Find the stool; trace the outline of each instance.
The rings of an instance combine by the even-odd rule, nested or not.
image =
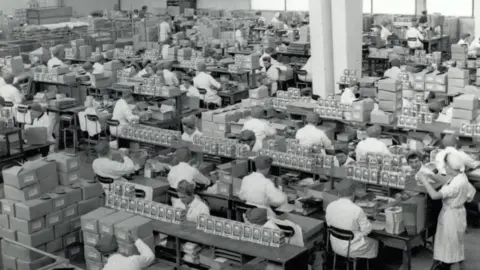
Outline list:
[[[111,185],[114,181],[114,179],[113,178],[103,177],[96,174],[95,177],[95,179],[99,181],[100,183],[108,185],[109,187],[108,191],[111,192]]]
[[[115,127],[116,129],[115,135],[114,136],[115,140],[117,140],[117,145],[118,143],[118,131],[120,123],[118,120],[108,119],[106,122],[106,128],[111,131],[110,127]],[[111,143],[112,139],[112,132],[110,132],[109,135],[109,140]]]
[[[305,82],[299,82],[299,76],[304,76],[306,80],[306,77],[308,73],[306,70],[296,70],[295,72],[296,74],[295,79],[295,83],[296,87],[300,89],[309,87],[309,84],[311,83]],[[303,86],[305,87],[300,87]]]
[[[205,102],[205,98],[207,91],[205,88],[199,88],[197,87],[198,90],[201,95],[203,95],[203,104],[202,108],[206,108],[204,109],[208,108],[208,105],[206,101]]]
[[[18,113],[23,114],[23,124],[24,126],[26,123],[26,114],[28,113],[29,107],[30,106],[22,105],[17,105],[17,112],[20,112]],[[21,129],[22,127],[22,123],[21,123],[18,121],[16,121],[16,123]]]
[[[357,263],[361,258],[351,258],[350,256],[350,252],[351,242],[353,241],[354,237],[354,236],[353,232],[346,230],[344,230],[329,226],[327,230],[327,250],[329,247],[330,236],[332,236],[340,240],[348,241],[347,256],[346,255],[347,263],[347,270],[351,269],[350,268],[350,262],[354,263],[353,264],[353,270],[357,270]],[[335,270],[336,269],[336,265],[337,255],[333,249],[332,249],[334,257],[333,260],[333,268],[331,269]],[[367,270],[369,270],[369,260],[365,258],[366,262]]]
[[[67,149],[67,132],[68,132],[72,133],[73,139],[73,153],[76,154],[78,140],[77,135],[78,130],[74,123],[75,123],[75,115],[71,115],[65,114],[60,116],[60,122],[59,124],[61,128],[61,132],[63,132],[63,136],[64,148]],[[68,127],[64,126],[68,125]]]

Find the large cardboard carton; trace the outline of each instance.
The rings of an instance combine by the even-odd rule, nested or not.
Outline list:
[[[10,228],[22,233],[29,234],[39,231],[45,228],[45,219],[42,217],[38,219],[30,221],[28,221],[12,217],[10,219]]]
[[[114,235],[114,225],[130,218],[134,216],[134,214],[125,212],[126,211],[118,211],[118,212],[103,218],[99,220],[99,226],[100,234],[113,235]]]
[[[26,187],[21,190],[7,185],[4,186],[5,198],[8,199],[15,201],[25,201],[35,199],[41,197],[42,194],[41,189],[39,183]]]
[[[53,228],[50,227],[34,233],[32,234],[25,234],[21,232],[17,232],[17,241],[23,244],[30,246],[37,246],[48,243],[49,242],[53,240],[54,238]]]
[[[145,238],[153,234],[152,220],[141,216],[135,216],[119,223],[114,225],[114,231],[118,242],[123,242],[129,244],[134,242],[129,235],[132,235],[138,238]]]
[[[26,220],[28,221],[37,219],[46,215],[52,212],[53,208],[53,201],[49,199],[43,200],[45,199],[34,199],[36,200],[31,200],[24,202],[19,202],[15,204],[15,209],[16,217],[20,219]]]
[[[89,213],[82,216],[81,215],[82,230],[87,232],[98,233],[99,233],[98,222],[100,219],[112,214],[116,212],[116,210],[101,207]]]
[[[50,154],[47,158],[48,160],[52,160],[56,162],[57,166],[57,171],[64,172],[69,172],[78,170],[80,167],[80,162],[78,157],[70,155],[60,152],[61,153]]]

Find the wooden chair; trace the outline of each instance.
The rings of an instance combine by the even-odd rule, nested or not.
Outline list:
[[[348,241],[347,254],[346,258],[347,260],[347,268],[345,269],[349,270],[350,268],[350,262],[354,263],[353,264],[353,270],[357,270],[357,263],[361,258],[354,258],[350,257],[350,252],[351,244],[352,240],[353,242],[354,236],[353,232],[346,230],[344,230],[330,226],[327,230],[327,253],[329,248],[330,236],[334,236],[336,238],[344,241]],[[337,255],[339,256],[332,248],[333,254],[333,265],[332,269],[335,270],[336,268]],[[366,262],[366,269],[369,270],[369,260],[365,258]]]

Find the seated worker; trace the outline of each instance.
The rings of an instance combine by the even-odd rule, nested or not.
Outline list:
[[[256,11],[256,15],[255,13],[257,19],[257,23],[259,26],[263,26],[266,25],[266,18],[262,16],[262,12],[260,11]]]
[[[147,65],[146,70],[146,71],[149,76],[153,76],[157,74],[157,66],[153,64],[149,64],[151,65]]]
[[[186,217],[187,221],[193,222],[197,223],[197,218],[201,215],[210,215],[210,209],[206,204],[199,196],[194,193],[195,189],[195,185],[185,180],[181,180],[178,184],[177,190],[179,199],[172,201],[172,206],[176,208],[182,209],[186,209],[187,213],[186,212]]]
[[[457,44],[458,45],[464,45],[468,47],[469,45],[470,34],[463,34]]]
[[[335,147],[335,157],[334,166],[337,167],[342,167],[350,165],[348,164],[352,164],[355,162],[348,154],[348,149],[345,148],[347,147]]]
[[[101,55],[96,55],[94,59],[93,70],[92,74],[100,74],[104,72],[104,66],[105,60],[103,56]]]
[[[276,133],[276,129],[269,124],[266,120],[262,119],[264,113],[263,108],[259,107],[253,107],[252,110],[251,115],[248,119],[244,124],[242,130],[252,130],[255,135],[255,140],[256,138],[255,144],[252,151],[257,151],[263,148],[263,141],[266,137],[270,136],[274,136]]]
[[[181,139],[188,142],[193,142],[194,137],[198,135],[199,136],[203,135],[198,129],[196,125],[197,120],[195,116],[193,115],[189,117],[185,117],[182,119],[183,133]]]
[[[49,115],[47,112],[46,108],[41,106],[39,103],[34,103],[30,106],[31,114],[32,124],[25,124],[24,129],[27,130],[28,128],[35,127],[45,127],[47,130],[47,140],[50,142],[54,143],[55,141],[54,137],[53,136],[53,126],[50,119]]]
[[[221,102],[222,102],[221,98],[217,95],[217,91],[214,89],[221,89],[222,85],[211,76],[210,74],[206,73],[206,67],[205,63],[197,63],[197,73],[193,80],[194,86],[198,89],[205,89],[207,94],[201,94],[203,97],[203,101],[208,104],[212,103],[217,106],[221,106]]]
[[[240,190],[238,194],[239,198],[249,204],[259,207],[269,209],[269,216],[275,216],[272,210],[271,212],[270,206],[277,207],[287,203],[288,199],[287,195],[282,191],[276,187],[274,182],[266,177],[268,175],[273,162],[272,157],[259,156],[254,159],[255,163],[256,171],[243,178]]]
[[[261,57],[259,61],[260,63],[260,67],[263,68],[265,67],[264,64],[263,58],[268,56],[269,57],[271,58],[271,64],[274,66],[279,66],[283,65],[272,57],[276,53],[275,49],[269,47],[265,49],[264,52]]]
[[[411,172],[411,176],[408,181],[417,181],[417,184],[420,183],[420,179],[418,178],[419,172],[423,172],[431,174],[433,173],[430,169],[423,165],[421,153],[415,151],[410,153],[409,153],[406,158],[409,166],[412,170]],[[414,191],[404,190],[404,191],[396,194],[396,196],[395,196],[397,200],[403,200],[401,201],[407,200],[413,196],[414,196],[420,193]]]
[[[124,91],[122,94],[122,98],[117,101],[114,107],[112,115],[112,119],[120,122],[118,129],[118,131],[116,127],[110,127],[110,131],[112,135],[116,136],[116,134],[121,134],[123,126],[127,125],[130,121],[138,121],[139,117],[133,114],[130,104],[132,104],[135,102],[131,91]]]
[[[14,104],[21,104],[24,98],[23,94],[20,91],[20,90],[13,85],[14,81],[15,78],[13,74],[8,73],[4,75],[4,77],[5,85],[1,86],[0,87],[0,96],[7,102],[11,102]]]
[[[239,136],[239,143],[247,145],[249,147],[249,151],[253,151],[255,143],[256,143],[256,138],[254,132],[250,130],[242,130]]]
[[[412,50],[417,49],[421,49],[421,51],[424,47],[424,46],[422,42],[424,40],[424,36],[423,35],[418,28],[418,23],[414,22],[413,22],[406,32],[406,36],[408,47]]]
[[[128,235],[134,242],[135,247],[140,255],[135,255],[126,257],[118,253],[118,243],[115,236],[109,235],[102,235],[95,247],[100,254],[107,259],[107,260],[102,270],[141,270],[146,268],[152,264],[155,259],[155,255],[151,248],[141,239],[133,234]]]
[[[245,39],[243,35],[243,30],[245,27],[243,23],[241,23],[238,27],[235,32],[235,39],[237,43],[242,44],[244,43]]]
[[[55,67],[63,65],[63,61],[59,59],[62,55],[62,52],[60,48],[56,46],[52,49],[51,54],[52,52],[52,58],[47,62],[47,66],[49,70]]]
[[[379,242],[376,240],[367,236],[372,230],[372,226],[363,209],[354,203],[355,196],[353,187],[341,190],[341,194],[342,198],[332,202],[326,207],[326,219],[327,225],[342,230],[351,231],[354,235],[354,239],[351,241],[349,253],[350,258],[365,258],[369,259],[377,257]],[[349,245],[348,241],[343,240],[330,236],[331,245],[334,252],[339,255],[346,257],[347,255]]]
[[[401,73],[400,66],[400,60],[396,59],[392,59],[390,62],[391,66],[391,68],[385,71],[384,76],[394,80],[397,80],[400,73]]]
[[[182,79],[182,83],[180,86],[180,90],[184,92],[187,92],[187,96],[196,97],[197,97],[200,99],[204,98],[202,97],[204,96],[200,94],[197,88],[193,85],[193,81],[191,77],[185,76]]]
[[[177,86],[180,84],[176,74],[173,72],[172,71],[172,62],[165,62],[163,66],[163,74],[165,85],[170,86]]]
[[[391,155],[391,154],[386,144],[377,138],[380,137],[382,129],[380,125],[374,125],[366,129],[368,137],[358,143],[355,151],[356,153],[356,160],[358,161],[362,156],[366,157],[367,153],[379,154],[384,155]]]
[[[261,71],[263,75],[264,74],[271,84],[270,94],[273,95],[277,92],[278,88],[278,83],[280,75],[280,72],[278,68],[272,65],[272,59],[270,56],[266,56],[262,58],[263,62],[263,66],[264,66]]]
[[[135,170],[134,162],[127,156],[121,151],[115,152],[115,153],[111,151],[110,142],[107,140],[101,140],[95,147],[98,157],[93,161],[92,166],[93,170],[95,174],[106,178],[110,178],[116,181],[125,181],[123,176],[132,174]],[[104,189],[108,190],[109,186],[104,184]]]
[[[310,57],[305,64],[300,70],[303,70],[307,72],[307,74],[305,75],[298,75],[298,79],[302,81],[308,82],[312,82],[313,78],[311,77],[313,76],[312,69],[312,57]]]
[[[480,52],[480,38],[473,38],[472,42],[469,44],[468,55],[471,56],[475,56],[477,55],[477,51]]]
[[[176,157],[177,165],[171,167],[169,172],[167,176],[167,179],[171,188],[177,189],[178,184],[183,180],[193,184],[197,183],[202,184],[207,186],[211,184],[210,179],[199,172],[197,168],[190,165],[192,158],[191,152],[187,147],[183,147],[176,150],[175,157]]]
[[[334,149],[331,141],[325,133],[325,132],[318,128],[317,126],[320,120],[319,115],[313,112],[309,112],[306,117],[307,124],[302,128],[298,130],[295,137],[299,142],[300,145],[306,147],[311,147],[314,145],[318,145],[324,149]]]

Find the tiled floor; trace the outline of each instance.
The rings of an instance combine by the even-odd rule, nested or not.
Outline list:
[[[465,243],[466,259],[466,270],[480,270],[480,229],[469,228]],[[432,262],[432,258],[433,254],[426,250],[420,250],[414,256],[412,265],[413,270],[426,270],[430,269]],[[83,164],[81,167],[81,176],[87,179],[92,179],[94,175],[92,169],[91,165],[93,160],[93,156],[88,159],[83,154],[81,159]],[[397,269],[400,267],[393,267],[393,269]]]

